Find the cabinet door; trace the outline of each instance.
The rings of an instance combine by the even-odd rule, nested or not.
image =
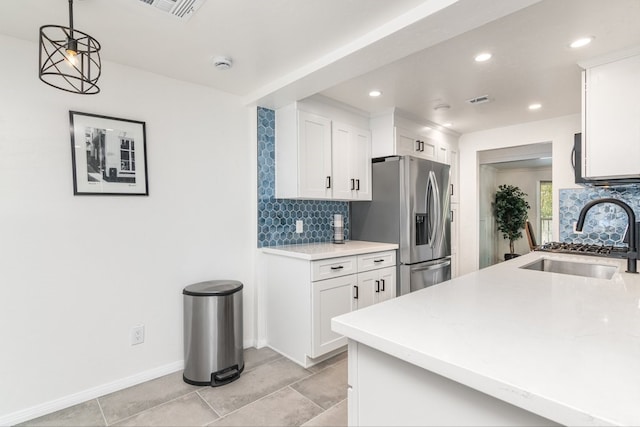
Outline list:
[[[451,277],[453,278],[458,276],[458,260],[457,256],[459,244],[459,225],[460,227],[458,205],[456,202],[451,205],[451,261]]]
[[[358,273],[358,282],[357,295],[354,295],[355,304],[354,309],[360,309],[395,297],[396,293],[396,267],[385,268]]]
[[[458,149],[454,147],[451,147],[449,152],[450,166],[450,185],[451,203],[458,203],[459,185],[459,160]]]
[[[324,117],[300,111],[298,111],[298,164],[299,196],[304,198],[323,199],[329,199],[332,195],[331,138],[331,121]]]
[[[420,136],[419,140],[420,150],[420,157],[430,160],[439,161],[439,145],[437,141],[431,138],[423,136]],[[447,163],[443,161],[442,163]]]
[[[334,180],[333,193],[333,199],[350,200],[371,200],[371,136],[370,131],[337,122],[332,122],[332,168]]]
[[[438,149],[438,145],[437,141],[426,136],[417,134],[402,128],[396,126],[396,151],[398,155],[409,155],[430,160],[437,160]]]
[[[379,274],[378,276],[379,284],[379,292],[377,292],[377,302],[381,302],[392,298],[396,296],[396,267],[390,267],[378,270]]]
[[[355,200],[372,200],[371,173],[371,132],[368,130],[354,128],[352,151],[350,156],[356,182]]]
[[[331,330],[331,319],[336,316],[350,312],[352,308],[352,291],[357,284],[357,277],[355,274],[316,282],[312,282],[312,346],[311,357],[317,357],[347,344],[347,338],[336,333]]]
[[[418,140],[419,139],[417,135],[405,129],[396,126],[395,132],[396,154],[399,155],[409,155],[416,156],[420,157],[421,152],[420,149],[420,144]]]
[[[440,142],[436,148],[437,148],[437,161],[441,163],[448,164],[450,164],[450,150],[449,145],[443,142]]]
[[[585,72],[585,79],[583,130],[584,176],[590,178],[627,177],[640,175],[640,143],[640,120],[640,101],[640,55],[588,68]]]
[[[333,122],[332,137],[332,167],[334,180],[333,187],[333,199],[350,200],[354,198],[355,188],[355,171],[351,159],[353,147],[353,131],[351,127],[337,122]]]
[[[358,274],[357,286],[354,290],[353,300],[354,304],[353,308],[354,310],[363,308],[368,306],[374,304],[377,298],[376,295],[379,291],[378,270],[373,270]],[[378,288],[375,286],[378,285]]]

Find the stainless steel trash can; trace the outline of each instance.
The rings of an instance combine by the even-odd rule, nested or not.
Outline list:
[[[238,379],[244,368],[243,345],[242,282],[230,280],[214,280],[189,285],[183,289],[184,317],[184,354],[185,366],[183,376],[184,381],[190,384],[220,386]]]

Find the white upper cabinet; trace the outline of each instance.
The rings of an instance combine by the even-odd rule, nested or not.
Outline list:
[[[458,135],[454,132],[445,129],[434,123],[419,123],[413,119],[408,119],[395,111],[390,113],[372,118],[369,123],[372,131],[372,158],[396,155],[408,155],[447,164],[452,164],[452,151],[458,152]]]
[[[334,178],[333,199],[352,200],[371,200],[371,135],[368,130],[360,129],[343,123],[332,122],[332,150]]]
[[[298,192],[301,196],[310,198],[325,199],[331,198],[331,186],[332,158],[331,121],[323,117],[298,111],[298,164],[302,166],[298,169]]]
[[[295,104],[276,110],[276,198],[296,199],[371,200],[371,131],[305,111]]]
[[[640,92],[640,48],[581,64],[584,68],[583,77],[583,176],[587,178],[620,178],[640,176]]]
[[[430,160],[438,160],[438,152],[439,150],[437,141],[434,140],[425,135],[422,135],[400,127],[395,127],[395,149],[393,154],[404,155],[409,155]]]

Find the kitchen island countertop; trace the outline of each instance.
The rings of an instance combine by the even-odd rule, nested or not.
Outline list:
[[[343,244],[325,243],[299,244],[267,247],[261,249],[265,253],[303,259],[310,260],[315,260],[356,255],[399,249],[397,244],[375,242],[347,240]]]
[[[640,425],[640,294],[640,275],[625,272],[626,261],[599,257],[533,252],[528,254],[392,300],[333,318],[332,329],[349,339],[561,424],[568,425]],[[617,272],[608,280],[529,270],[519,268],[542,258],[617,266]]]

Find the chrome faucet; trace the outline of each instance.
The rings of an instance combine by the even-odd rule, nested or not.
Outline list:
[[[582,232],[587,212],[594,206],[598,204],[609,203],[617,205],[624,209],[628,217],[629,243],[629,247],[626,254],[627,262],[627,272],[632,273],[637,273],[637,257],[636,222],[636,217],[634,212],[630,206],[624,202],[613,198],[604,198],[600,199],[594,200],[585,205],[580,212],[576,226],[576,231]]]

